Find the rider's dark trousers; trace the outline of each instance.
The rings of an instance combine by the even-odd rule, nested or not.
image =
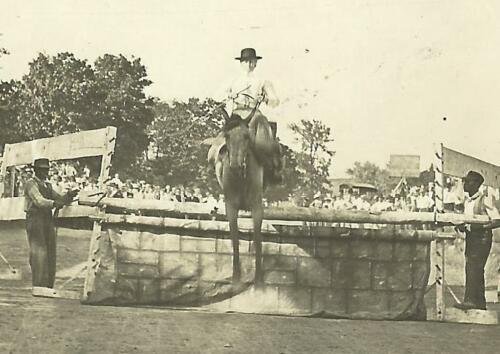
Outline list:
[[[32,285],[36,286],[52,288],[54,287],[56,268],[56,237],[52,214],[50,210],[46,211],[40,211],[27,213],[26,218],[26,228],[30,251],[29,258],[29,262],[32,273]]]

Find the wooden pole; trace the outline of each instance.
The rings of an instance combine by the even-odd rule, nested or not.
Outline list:
[[[445,311],[446,311],[444,299],[445,295],[445,240],[437,239],[435,241],[435,268],[436,296],[436,316],[439,321],[443,321],[445,317]]]
[[[5,185],[6,181],[5,180],[7,168],[8,167],[6,161],[5,162],[5,157],[10,149],[10,145],[6,144],[5,146],[3,155],[4,159],[2,162],[0,169],[0,198],[2,198],[5,190]]]
[[[475,224],[489,224],[489,217],[480,215],[472,216],[460,214],[447,213],[436,215],[432,212],[404,212],[400,211],[390,212],[371,213],[366,211],[354,211],[323,209],[300,207],[269,207],[264,210],[264,218],[268,220],[277,220],[323,222],[367,223],[380,224],[431,224],[435,222],[442,225]],[[158,200],[149,200],[126,198],[103,198],[101,204],[130,213],[142,212],[146,214],[150,212],[178,215],[183,215],[189,214],[210,216],[211,207],[202,203],[183,203]],[[80,196],[79,205],[94,206],[99,197],[90,197]],[[252,217],[250,212],[241,212],[239,217]]]
[[[445,291],[446,287],[445,276],[445,241],[437,239],[435,242],[435,265],[436,301],[436,315],[438,320],[443,321],[445,317],[446,310],[445,303]],[[435,222],[439,229],[442,230],[438,223],[438,217],[444,214],[444,194],[443,155],[443,144],[436,145],[435,157],[434,180],[434,194],[433,192],[434,206]]]
[[[84,284],[84,292],[82,297],[82,301],[86,301],[89,295],[94,289],[95,276],[98,270],[99,264],[99,241],[101,237],[102,227],[100,218],[95,218],[93,226],[93,230],[90,242],[89,250],[86,269],[87,273]],[[111,166],[111,160],[114,150],[116,139],[116,127],[107,127],[106,130],[105,146],[102,157],[99,181],[99,186],[101,191],[104,191],[105,184],[108,179]],[[105,205],[99,205],[99,211],[98,216],[102,218],[105,214]]]
[[[11,193],[10,197],[15,197],[16,181],[16,170],[15,166],[11,166],[10,168],[11,174],[11,180],[10,184],[11,188]]]
[[[291,225],[286,222],[277,220],[273,221],[264,221],[265,229],[264,233],[269,234],[283,234],[301,237],[305,234],[317,237],[341,237],[339,238],[351,237],[371,239],[392,240],[396,238],[401,240],[422,241],[429,241],[435,239],[448,239],[454,236],[429,230],[410,230],[393,228],[373,229],[350,229],[331,227],[323,227],[312,225],[308,225],[304,228],[302,224]],[[164,229],[182,229],[195,230],[207,232],[229,232],[229,225],[227,221],[185,219],[164,217],[108,214],[101,214],[93,217],[97,221],[107,224],[130,225],[143,225],[157,227]],[[247,233],[253,232],[253,224],[251,219],[238,219],[240,232]]]

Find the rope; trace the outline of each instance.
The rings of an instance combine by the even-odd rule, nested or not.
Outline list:
[[[17,271],[9,262],[1,252],[0,250],[0,257],[6,264],[12,273],[17,273]]]

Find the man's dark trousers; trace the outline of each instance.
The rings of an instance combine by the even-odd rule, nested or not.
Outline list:
[[[473,303],[479,308],[486,309],[485,290],[485,285],[484,268],[492,246],[492,230],[476,230],[472,229],[471,231],[466,231],[465,248],[465,262],[466,260],[465,271],[466,278],[465,287],[465,294],[464,301]]]
[[[32,273],[32,285],[35,286],[53,288],[55,283],[56,263],[56,238],[54,225],[51,210],[37,210],[26,214],[26,228],[30,250],[29,261]]]

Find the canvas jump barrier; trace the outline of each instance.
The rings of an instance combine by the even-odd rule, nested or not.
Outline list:
[[[241,213],[239,220],[241,282],[232,283],[232,245],[223,209],[215,216],[206,204],[91,197],[82,195],[77,206],[63,209],[61,215],[69,220],[75,216],[87,218],[93,222],[83,293],[80,298],[84,304],[121,305],[162,305],[248,313],[378,319],[425,319],[427,315],[424,300],[431,269],[431,258],[441,272],[436,272],[436,283],[444,284],[444,248],[437,247],[431,255],[431,242],[455,239],[455,234],[446,234],[436,227],[464,223],[484,224],[489,221],[487,217],[444,213],[383,212],[375,214],[359,211],[337,211],[308,208],[267,208],[264,212],[262,256],[263,284],[255,285],[255,254],[250,213]],[[114,130],[108,128],[102,149],[101,181],[106,181],[114,145]],[[444,320],[447,309],[437,293],[437,319]]]

